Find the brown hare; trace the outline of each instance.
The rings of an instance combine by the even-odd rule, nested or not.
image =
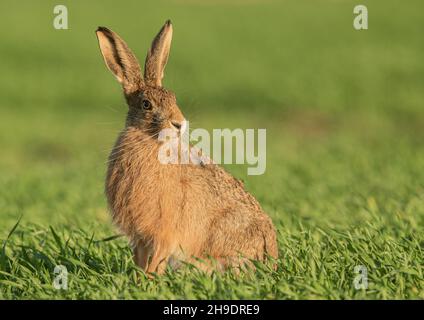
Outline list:
[[[243,184],[216,164],[162,164],[158,159],[158,153],[161,143],[157,139],[159,131],[165,127],[179,131],[185,119],[178,106],[173,92],[163,88],[162,81],[170,50],[173,28],[168,20],[153,41],[145,62],[144,75],[135,56],[124,41],[115,33],[104,27],[99,27],[96,33],[104,60],[107,66],[121,84],[129,108],[125,128],[120,134],[110,155],[105,190],[114,223],[128,236],[133,247],[135,263],[147,273],[163,273],[167,265],[175,266],[174,262],[185,261],[205,270],[236,268],[242,267],[248,260],[262,260],[269,256],[277,258],[278,254],[275,230],[271,220],[263,211],[254,197],[245,190]]]

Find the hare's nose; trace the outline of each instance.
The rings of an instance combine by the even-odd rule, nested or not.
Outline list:
[[[181,123],[177,121],[171,121],[171,124],[178,130],[180,130],[182,126],[182,123]]]

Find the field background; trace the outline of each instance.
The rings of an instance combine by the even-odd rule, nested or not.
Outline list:
[[[354,1],[331,0],[299,1],[220,0],[133,1],[59,1],[69,9],[69,30],[55,30],[52,25],[54,1],[20,1],[2,0],[0,6],[0,151],[0,299],[68,298],[75,299],[184,298],[323,299],[424,299],[423,245],[424,199],[424,6],[421,0],[399,1],[359,1],[369,8],[369,31],[355,31],[352,26]],[[153,280],[137,282],[130,251],[124,238],[114,238],[118,231],[111,225],[103,193],[107,156],[118,132],[123,126],[126,108],[119,86],[104,65],[94,32],[99,24],[119,32],[142,61],[154,35],[168,17],[174,23],[174,39],[164,84],[175,91],[184,114],[191,122],[191,127],[222,128],[267,128],[267,172],[261,176],[247,176],[245,166],[226,166],[229,171],[241,178],[271,216],[277,227],[281,258],[276,273],[260,265],[255,275],[239,277],[229,274],[206,276],[188,268]],[[69,270],[68,290],[55,290],[52,285],[54,265],[64,264]],[[353,283],[356,265],[368,267],[368,290],[355,290]]]

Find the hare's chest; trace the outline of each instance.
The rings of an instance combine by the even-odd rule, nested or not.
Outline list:
[[[154,200],[157,190],[155,187],[155,182],[157,179],[157,173],[153,170],[149,171],[149,167],[138,163],[134,161],[116,161],[109,166],[106,179],[106,194],[110,205],[117,213],[126,210],[124,209],[131,210],[146,204]]]
[[[135,215],[139,216],[144,214],[163,217],[168,211],[175,212],[183,198],[182,192],[181,181],[178,171],[171,167],[161,167],[154,163],[131,161],[133,162],[116,162],[109,167],[106,182],[106,192],[109,203],[115,214]]]

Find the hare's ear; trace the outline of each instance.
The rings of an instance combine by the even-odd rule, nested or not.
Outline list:
[[[103,58],[107,66],[117,79],[122,85],[125,92],[130,92],[138,89],[143,83],[140,66],[135,56],[124,41],[114,32],[104,27],[98,27],[96,33]]]
[[[166,65],[169,55],[173,31],[171,22],[172,21],[168,20],[161,29],[153,41],[150,49],[147,55],[145,63],[145,69],[144,78],[147,84],[155,86],[162,86],[162,79],[164,75],[164,69]]]

